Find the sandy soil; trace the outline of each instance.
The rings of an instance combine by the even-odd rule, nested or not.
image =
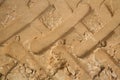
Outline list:
[[[0,80],[120,80],[120,0],[0,0]]]

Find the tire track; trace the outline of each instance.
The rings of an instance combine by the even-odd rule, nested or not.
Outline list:
[[[108,36],[115,28],[116,30],[116,28],[120,23],[120,17],[119,19],[120,14],[120,10],[118,10],[118,12],[116,14],[109,23],[108,23],[100,30],[98,31],[100,32],[98,32],[92,37],[96,40],[94,41],[90,39],[82,43],[81,42],[81,47],[80,46],[79,53],[77,53],[75,54],[79,57],[83,57],[81,56],[85,55],[86,51],[88,51],[93,48],[93,47],[99,43],[99,41],[103,40],[106,36]],[[86,47],[82,47],[82,46],[84,46]]]
[[[32,13],[26,8],[26,11],[22,14],[26,14],[22,16],[21,15],[20,19],[16,20],[17,22],[11,25],[8,25],[12,27],[9,27],[4,30],[0,32],[0,38],[1,36],[0,40],[0,44],[2,44],[8,40],[15,35],[27,28],[28,26],[29,25],[37,18],[42,14],[42,12],[48,8],[48,5],[42,5],[39,7],[42,7],[42,9],[40,9],[38,13],[34,14],[30,14]],[[41,2],[41,4],[44,4],[44,2]]]
[[[63,35],[68,31],[70,31],[68,30],[75,26],[76,23],[77,25],[77,22],[81,20],[89,11],[89,6],[87,5],[82,5],[77,9],[76,10],[66,22],[61,25],[49,34],[42,38],[42,40],[34,40],[31,45],[31,51],[35,53],[37,53],[41,51],[43,49],[48,46],[52,43],[53,43],[59,38]]]

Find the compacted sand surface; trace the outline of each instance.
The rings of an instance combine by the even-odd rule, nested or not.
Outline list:
[[[120,0],[0,0],[0,80],[120,80]]]

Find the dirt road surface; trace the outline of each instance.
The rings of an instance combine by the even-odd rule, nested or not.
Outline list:
[[[0,80],[120,80],[120,0],[0,0]]]

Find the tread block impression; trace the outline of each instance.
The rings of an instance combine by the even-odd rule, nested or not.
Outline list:
[[[120,80],[120,4],[120,0],[0,0],[0,80]]]

